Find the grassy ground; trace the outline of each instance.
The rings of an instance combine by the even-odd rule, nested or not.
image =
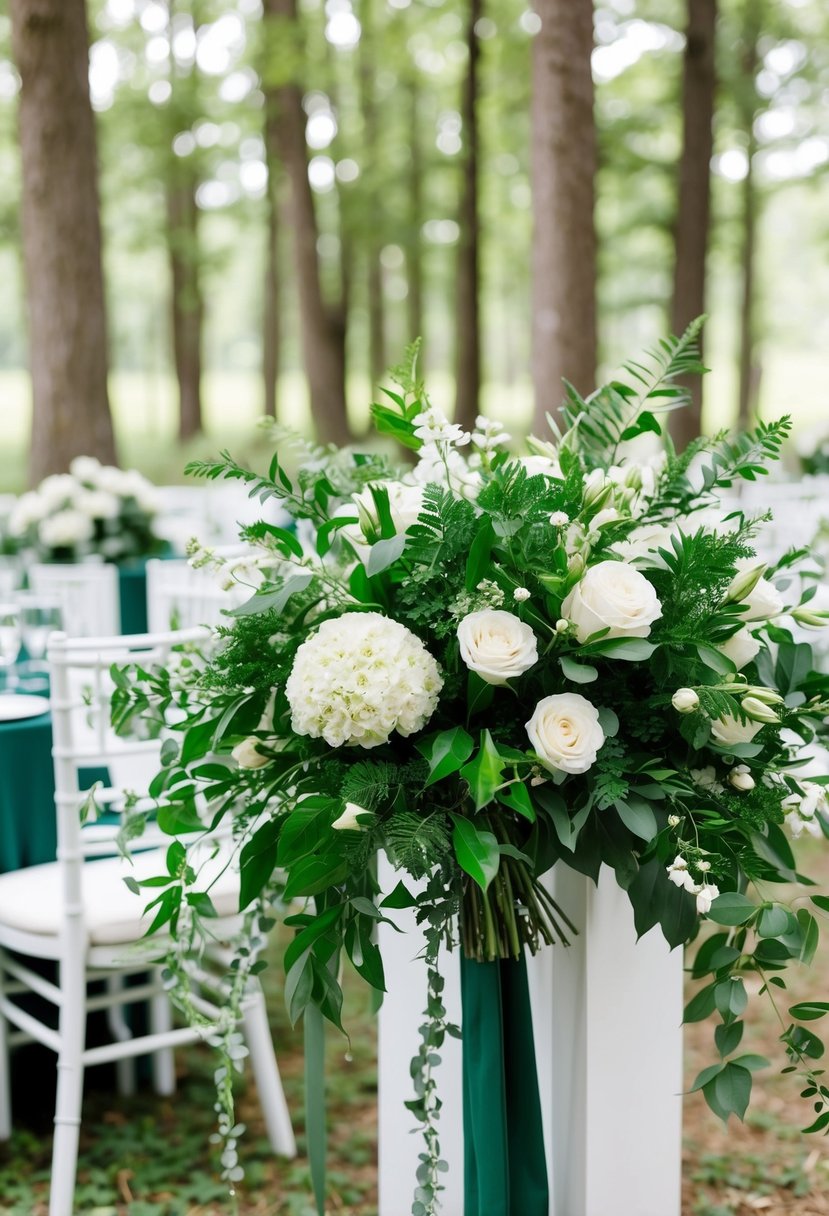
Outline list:
[[[212,453],[228,443],[240,457],[254,459],[262,453],[254,425],[261,414],[261,382],[256,373],[212,371],[206,375],[203,387],[206,434],[183,451],[175,441],[175,394],[173,381],[161,372],[117,372],[111,378],[111,393],[121,464],[138,467],[158,483],[180,482],[185,459]],[[769,352],[762,385],[763,414],[768,418],[791,413],[799,430],[826,420],[827,410],[824,387],[829,377],[829,354],[786,352],[775,349]],[[21,371],[0,370],[0,416],[3,428],[0,443],[0,493],[24,489],[30,413],[30,393],[27,375]],[[517,435],[527,428],[531,411],[530,385],[525,380],[514,385],[486,385],[482,401],[486,412],[503,419]],[[705,429],[714,430],[732,423],[736,388],[733,369],[713,351],[708,359],[715,369],[708,380]],[[308,428],[307,396],[301,375],[292,372],[281,383],[281,420],[297,430]],[[358,377],[349,384],[352,420],[358,434],[366,428],[369,399],[369,385]],[[450,409],[453,395],[451,379],[436,373],[429,377],[430,391],[436,401]]]
[[[250,1130],[241,1144],[247,1174],[235,1210],[217,1176],[209,1137],[213,1128],[212,1059],[208,1049],[194,1048],[177,1053],[180,1086],[174,1100],[143,1093],[131,1100],[115,1100],[110,1077],[91,1075],[85,1102],[76,1211],[84,1216],[313,1216],[304,1140],[301,1036],[287,1025],[279,991],[279,963],[265,972],[274,1033],[288,1099],[298,1133],[300,1155],[295,1162],[278,1162],[270,1156],[252,1087],[241,1093],[240,1113]],[[746,1123],[723,1128],[697,1093],[685,1099],[683,1216],[829,1216],[829,1145],[824,1137],[804,1137],[797,1129],[809,1122],[809,1110],[792,1079],[777,1075],[783,1060],[778,1037],[780,1029],[768,1004],[754,1001],[743,1047],[771,1058],[775,1067],[757,1075],[752,1110]],[[333,1032],[328,1039],[330,1144],[329,1149],[330,1212],[339,1216],[376,1216],[376,1045],[368,992],[354,981],[348,986],[346,1022],[352,1034],[351,1049]],[[0,1216],[46,1216],[53,1089],[48,1070],[29,1050],[18,1062],[15,1089],[18,1124],[10,1144],[0,1148]],[[813,968],[795,975],[787,1002],[829,996],[829,937]],[[686,1084],[711,1060],[713,1027],[707,1023],[689,1027],[686,1034]],[[829,855],[812,845],[804,868],[829,889]]]

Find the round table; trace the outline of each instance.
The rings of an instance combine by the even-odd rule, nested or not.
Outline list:
[[[52,744],[51,716],[47,710],[42,716],[0,723],[0,874],[56,859],[56,821],[54,801],[54,778],[51,752]]]

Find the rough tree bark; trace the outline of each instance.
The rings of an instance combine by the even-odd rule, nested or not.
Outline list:
[[[359,47],[359,70],[358,77],[366,170],[363,185],[372,214],[382,216],[382,201],[378,194],[375,177],[380,160],[378,115],[375,86],[377,66],[372,7],[375,0],[369,0],[360,6],[359,12],[362,29]],[[366,235],[365,250],[367,276],[366,280],[368,323],[369,368],[372,388],[381,383],[387,369],[383,275],[381,259],[382,235],[371,225]]]
[[[167,184],[168,250],[171,279],[171,309],[174,364],[179,392],[179,439],[184,443],[202,431],[201,379],[202,375],[202,338],[204,310],[199,269],[198,230],[198,211],[195,199],[194,184],[179,166],[174,166],[174,176]]]
[[[33,400],[33,419],[29,475],[33,484],[49,473],[64,471],[73,456],[90,453],[111,464],[116,459],[107,387],[107,334],[102,268],[95,126],[88,89],[88,35],[84,0],[11,0],[12,49],[21,79],[19,120],[22,167],[22,235],[27,288]]]
[[[689,0],[682,87],[683,143],[679,172],[671,330],[680,335],[690,322],[705,312],[706,258],[709,238],[711,162],[713,150],[713,117],[716,82],[715,63],[716,0]],[[701,376],[693,376],[682,381],[692,394],[691,405],[670,415],[670,429],[673,440],[679,451],[700,434],[703,388]]]
[[[466,39],[468,56],[468,63],[461,101],[461,113],[464,150],[463,177],[459,209],[459,236],[457,274],[456,367],[456,392],[455,419],[465,430],[471,430],[478,414],[481,381],[479,249],[480,242],[479,191],[479,153],[478,104],[480,45],[476,27],[482,15],[482,0],[468,0]]]
[[[423,222],[423,189],[422,174],[423,170],[419,113],[419,93],[417,84],[413,79],[409,91],[409,221],[406,248],[407,308],[408,340],[412,341],[417,338],[425,339],[423,301],[423,267],[421,231]]]
[[[746,173],[742,183],[742,250],[741,255],[742,277],[739,328],[738,426],[748,426],[756,412],[759,395],[760,367],[757,355],[755,262],[758,212],[757,188],[754,174],[757,145],[754,129],[757,107],[755,77],[758,65],[757,30],[748,28],[743,63],[746,98],[743,118],[746,135]]]
[[[282,332],[280,310],[279,239],[279,197],[277,159],[274,149],[268,146],[268,134],[266,130],[266,158],[268,173],[268,181],[266,202],[267,212],[267,241],[265,270],[262,344],[262,363],[264,411],[267,416],[277,418],[279,410],[279,394],[278,385],[280,369]]]
[[[303,359],[309,386],[311,410],[319,438],[324,442],[347,444],[350,439],[345,393],[345,319],[340,309],[329,309],[323,297],[317,246],[318,232],[313,196],[308,177],[308,162],[301,88],[294,80],[282,80],[268,86],[268,122],[273,124],[273,135],[289,185],[289,214],[299,306]],[[281,33],[296,38],[297,0],[265,0],[265,18],[281,25]]]
[[[536,431],[546,430],[545,411],[555,412],[562,398],[561,378],[568,378],[582,394],[594,388],[597,343],[595,290],[596,268],[596,244],[593,213],[596,154],[591,57],[593,45],[593,0],[534,0],[541,27],[534,39],[532,57],[532,176],[534,212],[532,358]]]

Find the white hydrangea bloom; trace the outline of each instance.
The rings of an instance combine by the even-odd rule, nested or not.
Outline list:
[[[68,474],[57,474],[46,477],[41,483],[37,490],[48,510],[57,509],[69,503],[74,501],[81,488],[75,478]]]
[[[66,509],[40,521],[38,532],[40,541],[49,548],[71,548],[91,539],[94,532],[94,525],[89,516],[78,510]]]
[[[355,745],[370,749],[387,742],[394,730],[405,737],[421,729],[434,713],[443,682],[437,663],[420,640],[403,625],[378,613],[353,612],[327,620],[299,647],[285,688],[292,715],[292,728],[297,734],[324,739],[330,746]]]
[[[75,505],[76,510],[86,515],[91,519],[116,519],[120,513],[120,501],[115,495],[102,490],[89,490],[85,489],[78,495]]]
[[[22,495],[16,502],[9,516],[8,523],[8,530],[12,536],[22,536],[35,524],[40,522],[48,512],[49,508],[45,499],[36,491],[30,491]]]
[[[80,455],[74,458],[70,463],[69,467],[71,475],[82,482],[97,484],[97,476],[101,468],[101,463],[97,458],[89,456]]]

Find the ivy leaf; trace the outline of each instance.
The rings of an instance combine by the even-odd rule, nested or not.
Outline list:
[[[500,853],[497,840],[492,833],[479,829],[468,819],[452,814],[454,826],[452,838],[458,863],[465,872],[485,891],[497,874],[500,862]]]

